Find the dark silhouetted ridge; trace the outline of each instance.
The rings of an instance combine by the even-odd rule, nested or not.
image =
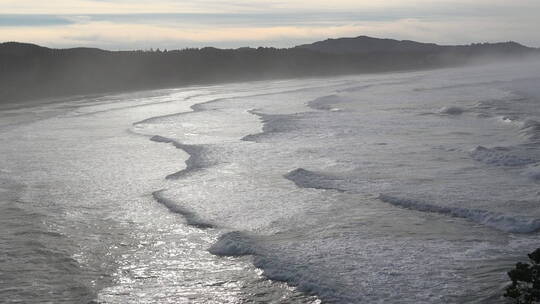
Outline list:
[[[342,54],[348,53],[363,54],[375,52],[416,52],[420,51],[424,52],[428,51],[439,50],[441,46],[431,43],[423,43],[405,40],[401,41],[390,39],[381,39],[364,36],[360,36],[355,38],[347,38],[329,39],[309,44],[301,45],[296,48],[300,48],[323,52],[327,53]]]
[[[368,54],[377,52],[380,53],[424,53],[435,54],[439,53],[472,54],[477,53],[480,55],[485,53],[504,54],[518,54],[530,52],[535,49],[527,47],[515,42],[489,43],[480,43],[468,45],[454,46],[439,45],[432,43],[424,43],[407,40],[381,39],[365,36],[361,36],[354,38],[347,38],[329,39],[309,44],[297,46],[299,48],[315,51],[333,54]]]
[[[261,48],[218,49],[210,47],[169,51],[108,51],[92,48],[52,49],[24,43],[9,42],[0,44],[0,104],[13,103],[26,100],[75,95],[173,87],[185,85],[282,78],[306,77],[425,69],[463,65],[480,59],[501,60],[539,54],[537,49],[529,48],[514,42],[460,46],[442,46],[434,44],[359,36],[355,38],[330,39],[289,49]]]

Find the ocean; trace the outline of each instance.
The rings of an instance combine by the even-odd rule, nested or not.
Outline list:
[[[504,303],[502,296],[508,280],[506,272],[540,244],[540,62],[513,62],[415,72],[249,82],[72,98],[50,103],[0,109],[0,298],[7,303]]]

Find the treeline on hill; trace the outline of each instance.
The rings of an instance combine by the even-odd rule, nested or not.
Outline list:
[[[539,51],[515,43],[483,44],[450,47],[404,41],[358,37],[347,41],[353,44],[345,47],[342,40],[331,40],[289,49],[261,48],[219,49],[214,48],[190,49],[170,51],[107,51],[89,48],[59,49],[44,48],[36,45],[11,42],[0,44],[0,103],[10,103],[23,100],[73,95],[171,87],[184,85],[294,77],[327,76],[342,74],[378,72],[431,68],[464,64],[488,55],[494,58],[524,56]],[[373,42],[380,43],[374,48]]]

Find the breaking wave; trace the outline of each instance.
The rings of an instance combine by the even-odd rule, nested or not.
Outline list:
[[[241,140],[244,141],[248,141],[257,142],[261,140],[265,137],[271,134],[278,133],[285,133],[289,131],[295,130],[296,128],[291,122],[291,117],[294,117],[296,115],[273,115],[260,113],[254,110],[247,111],[248,112],[259,117],[263,123],[262,132],[248,135],[244,136]]]
[[[185,151],[190,157],[185,161],[186,165],[186,168],[175,173],[171,174],[166,177],[168,179],[177,179],[182,177],[189,173],[209,167],[215,164],[214,162],[206,157],[205,156],[205,148],[201,145],[189,145],[180,143],[172,139],[156,135],[150,138],[151,141],[162,143],[167,143],[171,144],[178,149]]]
[[[455,106],[446,106],[442,108],[439,111],[440,114],[451,115],[459,115],[465,112],[465,109]]]
[[[180,206],[175,202],[163,196],[163,192],[166,190],[162,190],[156,191],[152,193],[153,198],[159,203],[163,205],[168,208],[171,212],[176,213],[182,215],[185,219],[188,225],[202,229],[215,228],[214,225],[204,221],[197,216],[196,214],[189,210]]]
[[[239,231],[234,231],[221,235],[219,238],[208,250],[212,254],[220,256],[228,256],[235,257],[248,255],[252,255],[256,253],[255,245],[253,243],[250,237],[246,234]]]
[[[307,170],[302,168],[298,168],[284,175],[285,178],[294,182],[298,187],[305,188],[310,188],[328,190],[334,190],[342,192],[346,190],[340,188],[338,184],[342,179],[328,175]]]
[[[470,152],[471,157],[475,160],[491,165],[498,166],[523,166],[535,163],[537,160],[524,156],[514,154],[510,148],[503,147],[487,148],[482,146],[478,146]]]
[[[153,117],[146,119],[133,123],[134,126],[141,124],[163,123],[162,122],[166,119],[173,118],[184,115],[205,110],[205,105],[225,100],[225,98],[216,98],[218,99],[213,99],[208,101],[194,104],[190,107],[191,111],[175,113],[158,116]]]
[[[525,170],[524,174],[529,178],[535,181],[540,181],[540,165],[536,166],[533,166]]]
[[[540,122],[539,122],[535,120],[527,120],[523,123],[523,127],[521,129],[521,133],[525,136],[530,140],[535,141],[540,141]]]
[[[284,282],[304,293],[310,295],[314,295],[328,303],[359,303],[358,292],[335,283],[335,281],[331,279],[332,275],[319,269],[311,269],[314,265],[305,261],[298,261],[283,253],[278,249],[265,246],[265,241],[258,242],[255,237],[239,231],[233,231],[220,236],[217,242],[208,249],[210,253],[220,256],[235,257],[251,255],[254,266],[262,270],[265,277],[273,281]]]
[[[522,216],[518,216],[510,215],[478,209],[472,209],[453,207],[440,206],[427,203],[422,201],[396,197],[388,195],[381,194],[378,199],[389,204],[396,206],[417,211],[437,213],[467,219],[480,224],[506,232],[519,233],[532,233],[540,230],[540,219],[529,218]]]
[[[333,111],[338,110],[332,106],[343,101],[342,97],[338,95],[330,95],[326,96],[320,97],[308,102],[307,104],[310,108],[320,110]]]

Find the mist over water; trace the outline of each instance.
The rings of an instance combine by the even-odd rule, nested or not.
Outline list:
[[[540,106],[540,63],[532,61],[418,72],[243,83],[124,94],[1,111],[0,163],[0,248],[0,297],[12,301],[33,302],[182,303],[280,302],[285,303],[502,303],[501,293],[507,281],[506,272],[528,252],[537,247],[540,224]]]

